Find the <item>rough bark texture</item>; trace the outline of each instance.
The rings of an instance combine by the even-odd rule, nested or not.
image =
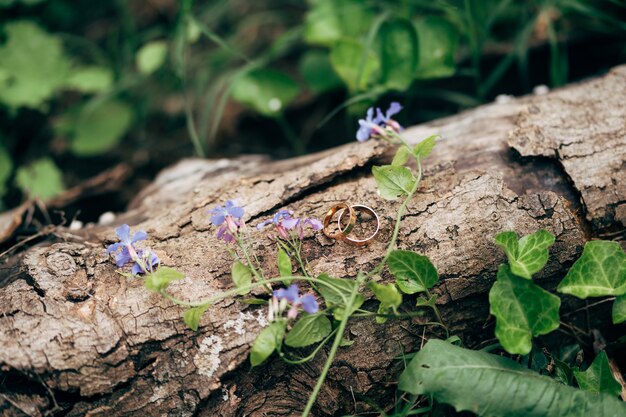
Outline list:
[[[64,242],[31,248],[16,265],[3,270],[0,280],[0,411],[2,415],[44,415],[53,412],[70,416],[274,416],[299,414],[326,358],[324,350],[310,363],[293,368],[276,359],[250,372],[247,357],[251,343],[265,323],[265,309],[232,300],[217,303],[202,319],[198,333],[187,330],[181,319],[182,309],[143,288],[141,280],[120,277],[103,247],[114,238],[113,228],[91,228],[73,234],[66,230]],[[405,131],[405,138],[414,143],[435,132],[443,135],[434,152],[425,162],[426,173],[418,195],[411,202],[400,233],[399,246],[429,255],[440,272],[439,301],[451,330],[472,347],[493,337],[485,296],[504,257],[492,241],[496,233],[510,229],[524,235],[543,227],[557,236],[549,264],[539,277],[549,287],[578,256],[586,240],[600,236],[626,240],[626,67],[618,67],[604,77],[540,96],[523,98],[507,104],[492,104]],[[383,228],[373,245],[357,249],[318,235],[305,239],[304,250],[314,272],[349,278],[372,267],[381,258],[390,237],[398,204],[378,198],[369,166],[388,160],[393,149],[371,140],[363,145],[355,143],[301,158],[276,162],[254,157],[212,161],[186,160],[164,171],[118,220],[150,233],[146,245],[156,250],[163,263],[183,271],[187,277],[169,288],[179,299],[202,299],[230,287],[230,260],[209,223],[207,209],[232,197],[245,204],[248,222],[254,225],[282,207],[294,210],[298,215],[321,217],[334,202],[366,203],[378,210]],[[340,350],[313,414],[320,416],[357,412],[368,408],[365,398],[391,402],[395,382],[402,365],[395,357],[420,348],[424,319],[406,319],[377,325],[371,320],[354,320],[347,334],[355,343]],[[275,270],[275,247],[264,233],[260,233],[257,248],[269,271]]]

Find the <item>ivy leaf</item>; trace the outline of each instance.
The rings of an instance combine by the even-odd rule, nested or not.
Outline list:
[[[297,321],[291,330],[287,335],[285,339],[285,344],[293,348],[305,347],[320,341],[330,334],[331,330],[331,324],[329,320],[325,315],[315,314],[316,315],[307,314]]]
[[[252,367],[258,366],[266,360],[281,344],[284,336],[287,323],[285,320],[280,320],[272,323],[261,331],[257,337],[252,347],[250,355],[250,360]]]
[[[432,396],[436,401],[452,405],[458,411],[470,411],[481,416],[538,417],[558,417],[617,416],[626,415],[626,404],[609,395],[592,393],[561,384],[546,376],[542,376],[510,359],[482,351],[476,351],[462,348],[440,340],[431,339],[413,358],[399,379],[399,389],[415,395]]]
[[[248,267],[239,261],[235,261],[232,265],[231,269],[231,273],[234,285],[238,288],[250,285],[252,282],[252,273]],[[237,293],[243,295],[249,292],[251,290],[248,288],[246,289],[242,289]]]
[[[167,288],[172,281],[183,279],[185,276],[184,274],[172,268],[168,267],[160,267],[155,271],[147,274],[144,280],[144,284],[145,288],[149,290],[157,293]]]
[[[419,159],[423,159],[430,155],[436,143],[436,138],[437,140],[438,135],[432,135],[422,141],[416,145],[414,147],[412,152],[415,157]]]
[[[395,155],[391,163],[392,166],[403,166],[408,162],[409,156],[411,152],[407,147],[403,145],[397,150]]]
[[[496,335],[504,349],[511,354],[528,354],[532,347],[531,341],[532,337],[549,333],[559,327],[559,318],[560,298],[544,290],[532,282],[512,274],[509,265],[501,265],[498,271],[496,283],[492,287],[489,293],[490,313],[496,317]]]
[[[304,26],[304,39],[311,44],[325,46],[331,46],[342,38],[355,38],[364,33],[369,29],[374,18],[374,14],[371,9],[365,5],[359,0],[316,0],[312,6],[305,19]]]
[[[571,385],[574,377],[573,371],[570,366],[566,363],[554,357],[555,367],[555,379],[560,382],[566,385]]]
[[[279,272],[281,277],[288,277],[292,275],[292,265],[291,260],[288,254],[281,248],[279,248],[277,261],[278,265]],[[292,281],[290,280],[285,280],[287,285]]]
[[[187,309],[184,313],[183,318],[184,322],[191,330],[196,331],[198,330],[200,320],[205,311],[209,308],[210,305],[203,305],[195,307]]]
[[[407,19],[398,18],[386,21],[382,24],[378,32],[378,40],[380,45],[381,77],[381,83],[389,88],[403,91],[407,89],[411,86],[417,66],[418,54],[418,42],[416,30],[412,23]]]
[[[606,353],[602,350],[596,357],[593,362],[586,371],[582,372],[574,368],[573,373],[580,388],[586,391],[597,393],[606,393],[613,396],[618,396],[621,391],[621,386],[618,381],[616,381],[611,371],[608,358]]]
[[[416,27],[419,43],[419,54],[418,65],[415,73],[417,78],[424,79],[446,77],[453,75],[455,71],[455,64],[454,59],[459,41],[459,34],[455,26],[443,18],[436,16],[429,16],[416,23]]]
[[[402,195],[408,195],[411,191],[415,184],[416,179],[408,167],[401,166],[386,165],[384,166],[372,166],[372,172],[376,181],[379,193],[384,199],[391,200],[395,200]]]
[[[293,79],[286,74],[277,70],[265,69],[257,69],[237,78],[232,86],[232,95],[235,100],[250,107],[261,114],[270,117],[275,117],[283,113],[288,104],[296,97],[299,91],[299,86]]]
[[[591,241],[586,243],[582,255],[573,265],[559,285],[556,290],[565,294],[570,294],[582,299],[589,297],[610,296],[618,296],[626,294],[626,255],[617,242],[607,241]]]
[[[396,279],[396,283],[401,291],[407,294],[412,294],[426,291],[434,286],[438,280],[437,270],[428,257],[416,253],[411,251],[401,250],[395,250],[391,252],[387,263],[389,270]]]
[[[65,82],[65,86],[68,88],[80,91],[84,93],[98,93],[103,92],[109,89],[113,82],[113,74],[108,68],[93,66],[89,67],[83,67],[74,70]]]
[[[16,185],[30,198],[39,198],[43,200],[49,199],[61,193],[64,189],[61,172],[52,159],[48,158],[41,158],[26,166],[20,166],[17,170],[15,178]]]
[[[299,63],[299,69],[300,73],[306,82],[310,90],[316,94],[321,94],[325,92],[339,88],[343,85],[342,81],[334,70],[330,62],[329,53],[316,50],[310,50],[304,54]]]
[[[33,22],[27,21],[18,21],[5,24],[4,28],[7,38],[6,43],[0,47],[0,101],[10,107],[15,109],[21,107],[39,108],[44,102],[52,97],[64,84],[70,72],[70,62],[64,53],[61,39],[46,32]]]
[[[626,321],[626,294],[621,296],[616,297],[615,301],[614,301],[612,309],[612,319],[614,324],[619,324]]]
[[[514,274],[527,279],[532,279],[532,275],[542,269],[548,261],[548,249],[555,241],[554,235],[547,231],[542,229],[532,234],[525,236],[518,240],[517,234],[511,231],[503,232],[497,235],[495,239],[495,243],[502,248],[507,256],[511,270]]]
[[[152,41],[142,46],[137,53],[136,58],[136,64],[140,73],[147,75],[151,74],[160,68],[165,62],[167,55],[167,43],[164,41]]]
[[[349,91],[354,92],[367,90],[373,79],[380,67],[380,63],[377,57],[372,50],[366,52],[364,47],[359,41],[352,39],[344,39],[335,43],[331,50],[330,59],[332,65],[335,71],[347,86]],[[360,68],[363,56],[365,56],[364,66],[361,72]]]
[[[380,302],[378,310],[378,314],[387,314],[390,312],[395,312],[402,302],[402,295],[394,284],[389,284],[385,285],[370,281],[368,288],[372,290],[376,297]],[[376,317],[376,323],[383,323],[387,321],[387,317]]]
[[[320,294],[324,299],[326,306],[333,311],[333,315],[336,320],[341,320],[345,313],[345,307],[351,293],[357,285],[356,281],[348,279],[333,278],[326,274],[322,274],[317,277],[321,281],[318,286],[318,290]],[[349,312],[350,315],[364,303],[365,299],[361,294],[357,294],[353,306],[352,311]]]

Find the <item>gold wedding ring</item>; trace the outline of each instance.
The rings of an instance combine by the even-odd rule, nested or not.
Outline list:
[[[376,221],[376,229],[371,235],[366,237],[367,238],[360,239],[348,237],[345,231],[348,227],[346,229],[342,229],[342,218],[345,212],[345,210],[340,213],[338,219],[338,227],[340,232],[344,233],[343,240],[352,245],[357,246],[362,246],[366,245],[371,242],[378,233],[380,229],[380,220],[378,216],[372,208],[362,205],[353,205],[349,207],[352,215],[352,210],[356,211],[360,213],[367,213],[371,215]],[[350,227],[350,231],[353,229]]]
[[[329,209],[323,221],[323,233],[328,237],[332,239],[344,239],[352,230],[356,223],[356,213],[354,209],[347,204],[343,203],[338,203]],[[341,223],[337,232],[331,232],[329,228],[331,222],[335,214],[341,210],[340,218],[345,214],[346,210],[348,210],[350,217],[349,221],[345,228],[341,228]]]

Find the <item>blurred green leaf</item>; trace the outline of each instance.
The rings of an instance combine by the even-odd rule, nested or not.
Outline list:
[[[403,145],[402,145],[397,150],[391,163],[392,166],[401,166],[405,165],[408,161],[411,151],[410,149]]]
[[[596,357],[593,362],[586,371],[582,372],[574,368],[573,373],[580,388],[586,391],[597,393],[606,393],[614,396],[618,396],[621,390],[621,386],[617,380],[613,376],[606,352],[602,351]]]
[[[626,321],[626,295],[616,297],[612,309],[612,319],[614,324],[618,324]]]
[[[169,267],[160,267],[155,271],[151,272],[145,276],[144,284],[145,288],[149,290],[157,293],[167,288],[172,281],[184,279],[185,275],[181,272]]]
[[[280,320],[272,323],[261,331],[257,337],[251,349],[250,358],[251,366],[254,367],[259,365],[265,361],[282,343],[286,328],[287,322],[284,320]]]
[[[312,6],[305,19],[304,26],[304,39],[311,44],[325,46],[331,46],[340,39],[346,37],[351,37],[355,38],[367,32],[375,16],[373,12],[366,3],[356,0],[313,0]]]
[[[74,89],[86,93],[96,93],[103,92],[109,89],[113,82],[113,74],[108,68],[93,66],[87,67],[78,68],[72,71],[65,83],[66,88]]]
[[[235,261],[231,268],[231,274],[233,281],[234,285],[238,288],[247,286],[252,283],[252,273],[250,269],[240,261]],[[250,291],[249,287],[245,289],[241,289],[237,294],[244,295]]]
[[[387,284],[379,284],[371,280],[368,287],[375,295],[380,302],[378,310],[378,314],[388,314],[396,311],[396,309],[402,304],[402,295],[393,283]],[[387,317],[376,317],[376,323],[383,323],[387,321]]]
[[[436,140],[439,135],[432,135],[415,145],[412,151],[414,156],[421,159],[425,158],[430,155],[436,144]]]
[[[381,26],[378,33],[380,49],[381,73],[381,84],[393,89],[403,91],[409,88],[413,80],[417,66],[418,58],[418,40],[414,25],[407,19],[395,19],[386,21]]]
[[[459,41],[459,34],[455,26],[443,18],[435,16],[431,16],[417,22],[416,27],[418,36],[419,52],[419,56],[417,68],[415,76],[421,79],[435,78],[452,76],[455,71],[455,62],[454,60]]]
[[[7,150],[5,149],[1,136],[0,138],[0,197],[1,199],[6,192],[6,182],[9,178],[11,174],[13,169],[13,165],[11,157]]]
[[[240,77],[236,78],[232,87],[232,97],[243,104],[247,105],[258,112],[269,117],[274,117],[280,115],[299,92],[299,86],[293,79],[286,74],[277,70],[267,69],[260,69],[248,73]]]
[[[201,318],[204,313],[210,306],[209,304],[200,306],[197,307],[193,307],[186,310],[183,315],[183,322],[192,330],[197,332],[199,325]]]
[[[334,70],[330,62],[330,58],[328,52],[316,50],[312,50],[305,53],[300,61],[299,68],[301,74],[308,86],[314,93],[319,94],[341,87],[343,85],[342,81]]]
[[[359,67],[365,50],[362,44],[355,40],[344,39],[335,43],[331,50],[330,59],[332,65],[335,71],[347,86],[351,92],[363,91],[367,89],[380,67],[380,62],[374,51],[368,51],[362,73],[359,74]],[[357,82],[357,80],[360,74],[360,78]]]
[[[32,22],[26,21],[18,21],[5,24],[4,30],[7,36],[7,42],[0,47],[0,101],[10,107],[15,108],[24,107],[39,108],[45,101],[53,96],[59,88],[63,86],[70,72],[70,62],[64,54],[61,39],[49,34]]]
[[[0,0],[0,8],[13,6],[14,5],[20,3],[27,6],[32,6],[40,3],[45,1],[47,0]]]
[[[62,192],[64,189],[62,178],[62,174],[52,159],[48,158],[42,158],[26,166],[20,166],[17,170],[15,180],[16,186],[20,188],[29,198],[38,198],[46,200],[55,196]]]
[[[331,331],[331,324],[329,320],[325,315],[319,314],[307,314],[295,323],[292,329],[287,335],[285,339],[285,345],[296,348],[308,346],[324,339]]]
[[[151,74],[160,68],[164,63],[167,57],[168,47],[167,42],[163,41],[152,41],[141,47],[137,53],[136,58],[136,64],[140,73],[148,75]]]
[[[64,132],[72,138],[70,148],[73,153],[80,156],[93,156],[108,151],[118,144],[133,122],[134,116],[131,107],[122,101],[114,100],[108,100],[93,107],[88,106],[77,108],[67,114],[58,121],[55,128],[58,132]]]
[[[277,260],[278,267],[279,273],[281,277],[288,277],[292,275],[292,266],[291,259],[287,253],[281,248],[279,248]],[[290,280],[285,280],[287,285],[292,281]]]

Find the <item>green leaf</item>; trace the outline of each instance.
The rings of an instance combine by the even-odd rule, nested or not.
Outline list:
[[[546,376],[542,376],[509,359],[482,351],[469,350],[438,340],[430,340],[413,358],[399,379],[399,389],[415,395],[432,396],[436,401],[452,405],[458,411],[466,410],[482,416],[537,417],[586,417],[590,416],[605,417],[626,415],[626,404],[606,394],[591,393],[561,384]]]
[[[68,88],[80,91],[84,93],[98,93],[103,92],[109,89],[113,82],[113,74],[108,68],[93,66],[89,67],[84,67],[73,70],[69,77],[65,82],[65,86]]]
[[[438,135],[433,135],[423,140],[414,147],[412,152],[415,158],[423,159],[430,155],[436,143],[436,138],[437,140]]]
[[[257,337],[252,347],[250,355],[250,360],[252,367],[258,366],[266,360],[281,344],[285,333],[286,325],[287,324],[285,320],[280,320],[272,323],[261,331]]]
[[[626,255],[617,242],[607,241],[591,241],[586,243],[581,257],[576,261],[556,290],[565,294],[570,294],[582,299],[589,297],[610,296],[618,296],[626,294]]]
[[[2,138],[0,136],[0,200],[6,192],[6,187],[5,185],[11,174],[13,169],[13,165],[11,157],[7,150],[5,148],[3,144]]]
[[[612,374],[607,354],[603,351],[598,354],[589,368],[584,372],[574,369],[573,373],[580,388],[586,391],[597,393],[606,393],[613,396],[618,396],[621,391],[621,386]]]
[[[455,64],[454,59],[459,41],[459,34],[455,27],[449,22],[443,18],[435,16],[430,16],[416,23],[416,27],[419,43],[419,54],[418,65],[415,74],[417,78],[423,79],[445,77],[452,76],[455,71]]]
[[[232,87],[232,97],[241,103],[268,117],[274,117],[282,114],[287,106],[297,95],[299,91],[299,86],[293,79],[286,74],[277,70],[265,69],[260,69],[249,72],[241,77],[236,78]]]
[[[573,372],[570,366],[566,363],[554,357],[555,367],[555,380],[556,380],[566,385],[571,385],[574,377]]]
[[[418,297],[416,301],[416,307],[428,307],[433,308],[435,307],[438,296],[437,294],[433,294],[428,298],[426,298],[422,296]]]
[[[307,13],[304,24],[304,39],[311,44],[325,46],[331,46],[340,39],[344,37],[356,37],[367,32],[371,25],[374,18],[374,12],[360,0],[314,0],[311,10]]]
[[[291,330],[287,335],[285,339],[285,344],[295,348],[304,347],[320,341],[330,334],[331,330],[331,324],[328,318],[324,315],[317,314],[313,315],[307,314],[297,321]]]
[[[333,45],[330,55],[330,61],[335,71],[343,81],[352,93],[368,90],[367,89],[380,67],[380,63],[373,51],[369,51],[365,52],[364,46],[358,41],[350,39],[345,39],[339,41]],[[363,71],[360,73],[360,67],[364,56]]]
[[[374,293],[376,297],[380,302],[378,309],[378,314],[388,314],[392,312],[395,312],[402,302],[402,296],[395,285],[393,284],[382,285],[372,281],[367,285]],[[376,323],[383,323],[387,321],[387,317],[376,317]]]
[[[517,233],[510,231],[501,233],[496,236],[495,243],[502,248],[507,256],[511,270],[514,274],[527,279],[532,279],[532,275],[542,269],[548,261],[548,249],[555,241],[554,235],[547,231],[542,229],[532,234],[522,237],[518,242]]]
[[[147,274],[144,280],[144,284],[145,288],[149,290],[157,293],[167,288],[171,282],[182,279],[186,276],[184,274],[172,268],[168,267],[160,267],[155,271]]]
[[[137,53],[136,58],[136,64],[140,73],[148,75],[151,74],[160,68],[164,63],[167,57],[168,47],[166,41],[152,41],[141,47]]]
[[[496,335],[504,349],[511,354],[528,354],[532,348],[531,337],[549,333],[559,327],[559,310],[561,301],[558,297],[544,290],[532,282],[512,274],[508,265],[501,265],[498,271],[497,280],[491,289],[489,295],[490,311],[496,318]]]
[[[402,166],[406,164],[408,162],[409,156],[411,152],[407,147],[403,145],[397,150],[395,155],[391,163],[392,166]]]
[[[235,261],[232,265],[231,269],[231,273],[234,285],[238,288],[250,285],[252,282],[252,273],[248,267],[239,261]],[[241,289],[237,294],[243,295],[249,292],[251,290],[250,289]]]
[[[613,304],[612,311],[612,319],[614,324],[619,324],[626,321],[626,295],[617,296]]]
[[[329,52],[314,50],[310,50],[304,54],[300,61],[299,68],[301,74],[308,86],[310,90],[316,94],[320,94],[341,87],[343,83],[334,70],[330,62]]]
[[[395,278],[398,286],[401,291],[407,294],[412,294],[425,291],[431,288],[437,283],[438,279],[437,270],[428,257],[416,253],[411,251],[401,250],[393,250],[390,255],[387,264],[390,271]]]
[[[67,130],[72,138],[70,148],[73,153],[79,156],[94,156],[110,150],[115,147],[126,133],[132,124],[134,117],[131,107],[122,101],[114,100],[108,100],[94,107],[86,106],[67,115],[58,122],[57,130]]]
[[[48,158],[41,158],[26,166],[20,166],[17,170],[15,178],[15,184],[30,198],[39,198],[43,200],[49,199],[61,193],[64,189],[61,172],[52,159]]]
[[[183,317],[184,322],[191,330],[196,331],[198,330],[200,320],[205,311],[209,308],[210,305],[204,305],[196,307],[190,308],[185,311]]]
[[[376,181],[379,193],[384,199],[391,200],[395,200],[402,195],[408,195],[411,191],[415,184],[416,179],[409,168],[402,166],[385,165],[385,166],[372,166],[372,172]]]
[[[61,39],[44,31],[34,23],[29,21],[18,21],[5,24],[4,28],[7,38],[6,43],[0,47],[0,101],[10,107],[15,108],[23,107],[38,108],[47,100],[51,98],[64,84],[70,72],[70,62],[64,53]]]
[[[403,91],[409,88],[413,80],[417,66],[418,56],[418,40],[414,25],[407,19],[399,18],[385,21],[381,26],[378,32],[378,39],[380,46],[381,76],[381,84],[393,89]]]
[[[327,308],[331,309],[336,320],[341,320],[345,314],[345,307],[351,293],[357,285],[356,281],[349,279],[332,278],[326,274],[322,274],[317,277],[321,282],[318,286],[318,290],[320,294],[324,299]],[[349,313],[350,315],[364,303],[365,299],[361,294],[357,294],[352,309]]]
[[[279,272],[281,277],[288,277],[292,275],[292,265],[291,260],[288,254],[281,248],[279,248],[277,261],[278,265]]]

